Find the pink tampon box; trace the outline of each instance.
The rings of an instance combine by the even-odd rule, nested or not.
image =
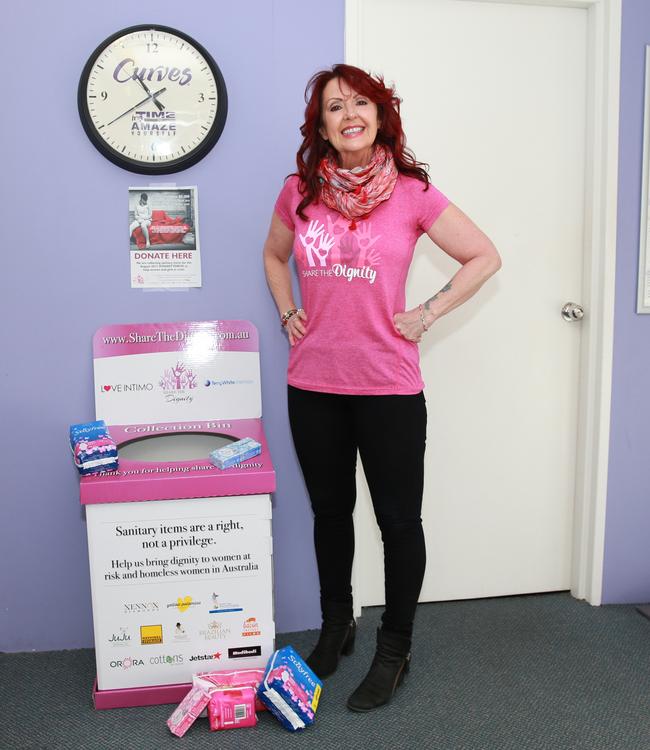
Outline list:
[[[209,703],[210,699],[210,695],[199,686],[194,685],[166,722],[171,732],[178,737],[182,737]]]

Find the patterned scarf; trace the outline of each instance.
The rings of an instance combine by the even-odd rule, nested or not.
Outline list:
[[[382,144],[376,144],[369,164],[363,168],[359,167],[352,170],[347,170],[339,168],[332,152],[320,162],[318,173],[321,183],[321,198],[328,207],[336,210],[352,222],[349,228],[352,230],[357,229],[355,219],[364,218],[380,203],[390,198],[398,176],[398,172],[391,151]]]

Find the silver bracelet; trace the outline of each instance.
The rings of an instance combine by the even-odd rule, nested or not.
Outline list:
[[[420,304],[419,307],[420,318],[423,329],[424,332],[428,331],[429,327],[426,324],[424,316],[424,310],[422,304]]]

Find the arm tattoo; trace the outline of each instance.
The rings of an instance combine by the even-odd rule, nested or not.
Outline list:
[[[429,310],[430,308],[430,304],[434,302],[441,294],[449,291],[453,285],[449,281],[441,290],[432,297],[426,301],[424,305],[424,309]]]

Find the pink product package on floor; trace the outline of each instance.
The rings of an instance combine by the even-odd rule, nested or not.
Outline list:
[[[208,705],[208,715],[210,727],[212,731],[241,727],[256,726],[257,718],[255,711],[255,688],[248,686],[243,687],[217,688],[211,693]]]
[[[203,711],[210,700],[210,696],[204,689],[199,686],[194,685],[166,722],[171,732],[178,737],[183,737],[195,720]]]
[[[256,692],[264,677],[265,670],[261,668],[252,668],[250,669],[232,670],[214,671],[196,674],[194,677],[194,685],[199,687],[208,692],[212,692],[212,687],[220,688],[229,687],[252,687]],[[267,710],[266,707],[256,695],[255,700],[255,711]]]

